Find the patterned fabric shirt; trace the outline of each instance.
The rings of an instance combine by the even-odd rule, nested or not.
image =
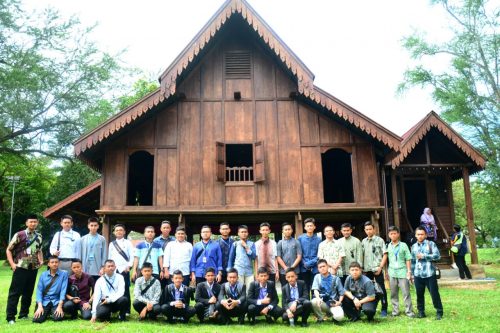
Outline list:
[[[13,237],[7,248],[12,253],[14,261],[17,267],[28,269],[38,269],[40,265],[38,259],[38,255],[41,250],[42,242],[42,235],[35,231],[30,233],[29,229],[17,232]]]
[[[414,243],[411,249],[412,261],[412,270],[415,277],[423,278],[427,278],[435,275],[435,269],[432,261],[436,261],[440,259],[440,254],[439,250],[434,242],[429,240],[425,240],[421,243]],[[424,254],[424,259],[417,259],[418,252]]]
[[[406,278],[407,270],[406,261],[411,259],[411,254],[409,249],[406,243],[399,241],[395,246],[392,242],[387,246],[388,256],[388,273],[390,277],[397,278]]]
[[[275,274],[277,269],[276,265],[277,249],[277,245],[274,240],[270,239],[263,241],[263,239],[259,239],[259,240],[255,242],[256,255],[257,255],[258,268],[262,267],[266,268],[269,274]]]
[[[362,240],[363,256],[363,267],[365,272],[371,271],[374,272],[378,270],[382,261],[384,255],[387,251],[386,245],[384,241],[381,237],[375,235],[370,238],[365,238]]]
[[[161,294],[162,293],[161,286],[159,280],[153,277],[151,277],[147,282],[144,277],[141,277],[136,280],[134,290],[134,299],[143,303],[151,303],[154,305],[159,303]],[[141,296],[142,291],[148,287],[154,278],[154,282],[152,286]]]
[[[339,258],[345,258],[345,253],[343,247],[339,243],[339,242],[334,239],[330,241],[328,239],[323,241],[319,244],[318,253],[318,259],[322,259],[326,260],[329,266],[335,265]],[[339,276],[339,277],[343,276],[342,263],[338,268],[335,275]],[[329,267],[329,272],[333,274],[333,268]]]
[[[344,276],[349,274],[349,267],[352,262],[357,262],[361,265],[363,264],[362,261],[363,260],[362,256],[363,252],[361,242],[355,236],[351,236],[348,238],[343,237],[338,240],[339,244],[343,247],[345,253],[345,257],[342,264]]]

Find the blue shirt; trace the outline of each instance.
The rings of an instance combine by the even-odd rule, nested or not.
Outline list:
[[[218,272],[222,270],[222,256],[221,249],[217,241],[209,240],[207,244],[201,241],[194,245],[190,264],[190,268],[191,272],[195,272],[195,277],[204,277],[206,268],[211,267],[215,269],[215,273],[218,274]]]
[[[234,242],[231,247],[229,257],[227,269],[232,268],[237,269],[239,275],[245,276],[249,276],[253,275],[253,267],[252,260],[254,260],[256,256],[256,251],[254,242],[247,240],[246,243],[248,250],[247,252],[243,247],[240,241]]]
[[[39,279],[36,294],[36,303],[41,302],[43,306],[47,306],[50,302],[55,306],[57,306],[59,302],[65,300],[66,293],[67,289],[68,279],[68,274],[66,271],[58,270],[56,273],[57,278],[56,279],[46,294],[43,297],[43,292],[48,285],[49,285],[52,278],[50,274],[50,269],[42,273]]]
[[[225,271],[228,265],[230,251],[231,247],[234,242],[234,240],[230,237],[226,240],[222,239],[224,238],[219,238],[218,241],[219,245],[221,249],[222,257],[222,270]]]
[[[412,269],[414,277],[424,278],[428,278],[435,275],[435,269],[432,261],[436,261],[440,259],[440,254],[439,250],[434,242],[428,240],[424,240],[421,244],[417,243],[413,244],[411,249],[412,261]],[[417,259],[417,254],[421,253],[425,256],[421,259]]]
[[[321,238],[314,234],[312,237],[307,236],[307,234],[302,234],[298,239],[301,245],[302,251],[302,258],[300,268],[302,272],[312,271],[312,273],[317,274],[318,272],[317,266],[318,256],[318,249],[321,242]]]
[[[163,236],[161,235],[157,237],[156,237],[153,242],[156,243],[158,243],[161,247],[163,251],[164,251],[167,245],[170,241],[175,241],[175,237],[171,236],[168,236],[168,238],[163,238]]]
[[[143,241],[136,246],[135,252],[134,256],[139,258],[138,269],[141,269],[144,262],[148,262],[152,264],[153,268],[153,274],[160,274],[159,263],[159,257],[163,255],[163,250],[161,246],[158,242],[154,242],[150,243]],[[147,258],[146,257],[148,253],[151,246],[153,246]]]

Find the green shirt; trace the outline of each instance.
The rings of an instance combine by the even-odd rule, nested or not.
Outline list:
[[[387,247],[389,263],[388,266],[388,273],[390,277],[397,278],[406,278],[407,270],[406,261],[411,260],[411,253],[406,243],[400,241],[395,245],[391,242]]]
[[[355,236],[350,236],[347,240],[344,236],[338,240],[339,245],[343,247],[345,255],[342,265],[344,274],[347,275],[349,274],[349,265],[353,262],[358,262],[362,266],[363,263],[361,242]]]
[[[370,272],[368,271],[376,272],[380,267],[384,254],[388,252],[384,240],[380,237],[375,235],[371,238],[364,238],[362,242],[363,254],[363,268],[365,272]]]

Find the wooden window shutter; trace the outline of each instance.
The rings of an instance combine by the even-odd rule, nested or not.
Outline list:
[[[225,144],[220,142],[216,142],[216,171],[217,181],[224,182],[225,182],[225,172],[226,164],[225,160],[226,154]]]
[[[254,181],[257,182],[261,182],[265,181],[265,170],[264,149],[264,145],[263,141],[257,141],[259,142],[255,142],[253,146],[254,150]]]

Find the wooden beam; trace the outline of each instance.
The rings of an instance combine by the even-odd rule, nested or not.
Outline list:
[[[389,220],[389,212],[387,196],[386,179],[385,167],[383,165],[381,168],[381,182],[383,199],[384,209],[384,226],[386,234],[388,234]]]
[[[471,264],[478,264],[478,257],[476,243],[476,239],[474,222],[472,202],[470,187],[469,172],[468,168],[465,166],[462,170],[464,188],[466,211],[467,221],[467,225],[469,233],[469,238],[471,246]]]
[[[104,215],[100,216],[100,221],[102,225],[102,235],[106,240],[107,244],[109,244],[110,240],[110,223],[109,218]]]
[[[178,222],[178,226],[181,227],[185,228],[186,226],[186,221],[185,217],[182,213],[179,215]]]
[[[398,203],[397,186],[396,173],[395,169],[391,169],[391,184],[392,196],[393,216],[393,221],[395,226],[399,228],[400,228],[399,214]]]
[[[303,235],[303,224],[302,217],[300,212],[299,211],[296,215],[295,213],[295,237],[298,238],[302,233]]]
[[[377,211],[374,211],[374,212],[370,214],[370,220],[374,226],[375,232],[375,234],[380,236],[380,232],[379,219],[380,216]]]

